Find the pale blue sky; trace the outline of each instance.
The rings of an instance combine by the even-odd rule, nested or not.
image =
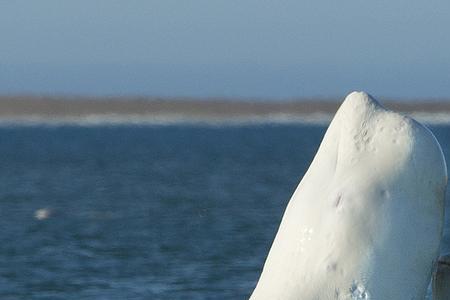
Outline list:
[[[450,1],[394,1],[378,0],[324,1],[202,0],[126,1],[64,0],[16,1],[0,0],[0,94],[33,94],[129,95],[212,97],[281,98],[324,96],[341,97],[351,90],[366,90],[376,96],[410,98],[433,97],[450,97]]]

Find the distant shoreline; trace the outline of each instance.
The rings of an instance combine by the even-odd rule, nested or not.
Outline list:
[[[330,121],[340,104],[340,101],[307,99],[295,101],[244,101],[221,99],[204,100],[184,99],[128,98],[75,98],[0,96],[0,123],[7,124],[129,124],[211,123],[223,124],[260,123],[290,123],[297,122],[325,124]],[[395,101],[383,101],[385,106],[412,116],[427,123],[450,123],[450,101],[415,101],[411,102]]]

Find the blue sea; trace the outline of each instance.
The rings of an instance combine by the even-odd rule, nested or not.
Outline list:
[[[325,126],[295,124],[271,125],[213,126],[192,124],[161,126],[0,126],[0,299],[106,299],[247,299],[253,290],[287,202],[309,165],[325,131]],[[433,126],[432,130],[440,141],[448,161],[450,161],[450,126]],[[443,251],[450,251],[450,223],[447,217]]]

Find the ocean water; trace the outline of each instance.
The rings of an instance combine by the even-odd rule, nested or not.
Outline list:
[[[325,131],[325,126],[295,125],[230,126],[184,125],[158,126],[0,126],[0,299],[247,299],[255,285],[287,202],[310,163]],[[435,126],[431,127],[443,147],[446,157],[450,162],[450,126]],[[447,218],[443,251],[450,251],[450,224]]]

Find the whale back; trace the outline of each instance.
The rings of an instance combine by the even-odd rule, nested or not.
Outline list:
[[[294,193],[288,204],[257,285],[250,299],[254,300],[377,299],[401,300],[406,299],[423,299],[439,249],[443,225],[444,197],[447,180],[446,166],[442,151],[436,139],[428,129],[412,119],[385,109],[369,95],[355,91],[347,97],[335,115],[309,168]]]

